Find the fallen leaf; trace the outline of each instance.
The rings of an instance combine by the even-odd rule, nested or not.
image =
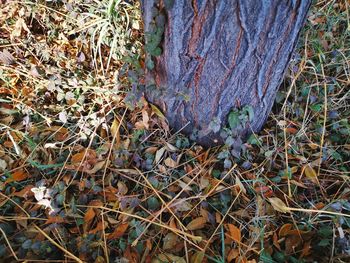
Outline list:
[[[239,243],[241,242],[241,232],[239,228],[232,224],[226,224],[227,229],[228,231],[227,236],[233,240]]]
[[[8,183],[13,182],[17,182],[22,181],[28,178],[28,174],[23,170],[18,170],[16,171],[10,175],[10,177],[5,181]]]
[[[163,239],[163,248],[164,250],[168,250],[173,249],[176,245],[178,241],[178,237],[175,233],[171,232],[167,234]]]
[[[182,257],[176,256],[172,254],[168,253],[164,253],[159,255],[152,259],[151,263],[162,263],[166,262],[179,263],[186,263],[185,259]]]
[[[101,221],[99,222],[98,222],[97,226],[93,229],[88,232],[90,234],[95,234],[100,231],[101,231],[105,228],[107,227],[105,223],[104,225],[102,221]]]
[[[118,186],[118,190],[119,194],[124,195],[126,195],[128,191],[128,189],[125,183],[121,181],[118,181],[117,186]]]
[[[244,186],[238,176],[236,176],[235,184],[238,185],[238,186],[243,193],[246,194],[246,190]]]
[[[166,149],[164,148],[166,147],[163,147],[158,150],[157,151],[155,157],[154,163],[158,163],[162,157]]]
[[[171,152],[175,152],[178,151],[178,148],[167,142],[166,141],[166,146],[167,150]]]
[[[282,200],[276,197],[270,197],[272,198],[268,198],[268,199],[272,206],[275,210],[280,212],[285,213],[289,212],[289,209]]]
[[[91,222],[95,216],[96,215],[93,208],[88,208],[88,209],[84,216],[84,220],[85,224],[87,224]]]
[[[295,134],[299,131],[297,129],[292,127],[288,127],[287,129],[286,127],[286,132],[290,134]]]
[[[176,160],[175,162],[172,158],[168,157],[169,158],[165,159],[164,164],[165,162],[165,165],[171,168],[175,168],[177,165]]]
[[[110,127],[112,137],[116,139],[115,140],[116,144],[119,144],[120,142],[120,134],[119,130],[120,126],[120,122],[119,122],[116,117],[112,123],[111,128]]]
[[[35,187],[33,185],[29,185],[27,186],[21,190],[12,194],[14,196],[25,198],[30,197],[28,196],[33,196],[33,192],[30,190]]]
[[[302,244],[302,240],[300,236],[296,235],[291,235],[287,237],[285,243],[285,253],[287,254],[291,254],[300,249],[298,247]]]
[[[85,173],[92,175],[90,174],[94,174],[100,170],[105,166],[106,162],[106,160],[102,161],[97,162],[91,170],[86,170],[85,168],[84,172],[87,172]],[[109,163],[108,161],[107,163]]]
[[[78,153],[77,153],[72,156],[71,161],[73,163],[78,164],[83,161],[83,159],[87,160],[91,159],[95,159],[96,157],[96,152],[94,150],[90,149],[87,149],[82,151]]]
[[[227,256],[227,262],[230,262],[237,258],[239,255],[239,251],[238,249],[234,249],[234,248],[230,250]]]
[[[201,229],[205,226],[206,220],[204,217],[199,217],[195,219],[190,222],[186,227],[188,230],[196,230]]]
[[[15,59],[10,52],[6,49],[5,50],[1,52],[0,50],[0,61],[5,65],[10,65],[15,63]]]
[[[313,168],[310,164],[306,164],[303,169],[304,169],[304,172],[307,178],[313,182],[313,183],[318,184],[318,180],[316,171]]]
[[[159,118],[164,119],[165,119],[165,116],[163,114],[155,105],[151,104],[150,104],[152,111],[152,113],[155,113]]]
[[[64,223],[65,221],[62,217],[58,216],[54,216],[56,217],[50,217],[46,220],[45,224],[61,223]]]
[[[191,261],[189,262],[196,263],[202,263],[204,258],[204,254],[205,255],[203,251],[199,251],[195,252],[191,257]]]
[[[108,235],[107,239],[110,240],[119,238],[123,236],[127,229],[129,224],[127,223],[123,223],[117,226],[117,227],[113,232]]]
[[[293,228],[293,225],[288,223],[289,224],[284,224],[280,229],[278,233],[278,235],[280,238],[283,237],[287,236],[289,231]]]

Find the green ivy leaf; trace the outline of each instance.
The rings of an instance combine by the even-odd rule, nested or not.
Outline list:
[[[228,119],[229,125],[231,129],[234,129],[238,127],[240,123],[239,114],[237,111],[232,111],[229,115]]]
[[[162,49],[159,47],[156,48],[149,53],[153,56],[160,56],[162,53]]]
[[[150,58],[149,57],[146,61],[146,65],[147,69],[152,70],[154,69],[155,65],[152,59]]]
[[[252,121],[254,117],[254,110],[252,106],[248,105],[246,105],[243,110],[248,114],[249,120],[250,121]]]
[[[167,10],[169,10],[173,7],[174,3],[174,0],[164,0],[164,5]]]
[[[147,201],[148,209],[153,210],[157,210],[160,206],[160,204],[157,198],[155,197],[150,197]]]

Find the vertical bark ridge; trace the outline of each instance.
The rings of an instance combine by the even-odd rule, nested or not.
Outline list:
[[[243,135],[251,130],[258,131],[262,126],[272,106],[276,93],[294,49],[299,34],[304,22],[312,0],[269,0],[265,1],[257,0],[239,0],[225,1],[203,0],[174,0],[174,5],[170,10],[166,10],[167,18],[163,44],[163,54],[157,58],[155,70],[151,73],[155,77],[157,85],[166,91],[158,98],[153,93],[146,90],[146,97],[152,102],[159,105],[165,113],[171,126],[177,131],[187,125],[183,132],[189,135],[195,128],[200,131],[201,137],[198,142],[205,145],[211,145],[222,142],[218,134],[209,130],[209,124],[214,118],[220,120],[222,126],[226,124],[227,116],[230,111],[238,106],[251,105],[254,109],[255,117]],[[146,24],[150,13],[148,1],[143,1],[144,20]],[[189,100],[184,100],[184,95]]]

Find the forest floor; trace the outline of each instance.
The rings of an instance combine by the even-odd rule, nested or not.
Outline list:
[[[93,0],[67,1],[1,1],[0,6],[0,262],[307,262],[350,262],[350,40],[350,6],[346,0],[315,1],[299,44],[279,92],[272,112],[262,131],[250,137],[238,158],[231,155],[227,146],[206,149],[194,144],[187,138],[170,130],[164,117],[157,107],[142,100],[135,104],[134,93],[138,76],[144,67],[142,51],[142,24],[138,1]]]

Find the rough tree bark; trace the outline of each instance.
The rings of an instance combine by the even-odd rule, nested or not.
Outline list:
[[[192,133],[194,129],[200,130],[198,142],[207,146],[222,143],[219,133],[209,128],[209,124],[214,120],[223,127],[227,122],[227,117],[230,111],[246,105],[252,106],[254,110],[254,117],[241,133],[242,137],[251,131],[259,131],[264,123],[272,107],[276,93],[292,55],[300,31],[304,22],[312,0],[141,0],[144,22],[144,27],[146,34],[154,31],[158,24],[155,14],[159,11],[165,15],[165,28],[161,44],[162,51],[161,55],[153,58],[154,64],[154,69],[148,72],[149,82],[153,80],[159,92],[146,88],[146,95],[147,99],[159,106],[164,112],[171,126],[177,130],[181,129],[186,134]]]

